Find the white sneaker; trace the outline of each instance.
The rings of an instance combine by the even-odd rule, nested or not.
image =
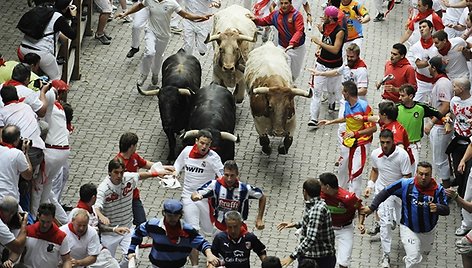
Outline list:
[[[176,34],[180,34],[183,30],[184,29],[179,28],[176,26],[171,26],[170,29],[172,33]]]
[[[384,268],[390,268],[390,259],[389,254],[384,254],[380,262],[381,267]]]
[[[466,229],[462,226],[460,226],[460,227],[456,229],[455,234],[457,236],[464,236],[471,230],[467,229]]]
[[[133,19],[128,15],[124,17],[123,18],[124,22],[129,23],[133,21]]]
[[[147,78],[147,74],[140,74],[138,80],[137,79],[137,84],[138,86],[142,86],[146,80]]]
[[[112,6],[112,10],[117,10],[117,6],[113,5]]]

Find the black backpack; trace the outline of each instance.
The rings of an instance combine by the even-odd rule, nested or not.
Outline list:
[[[45,36],[54,34],[54,32],[44,34],[44,32],[53,15],[55,11],[54,6],[43,4],[45,5],[40,5],[35,7],[23,15],[18,23],[17,28],[26,35],[35,39],[40,39]]]

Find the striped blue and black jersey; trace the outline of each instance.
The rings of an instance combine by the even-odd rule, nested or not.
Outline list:
[[[439,215],[449,215],[449,208],[447,202],[447,198],[443,186],[439,184],[434,192],[434,196],[427,195],[419,191],[415,185],[413,177],[409,179],[401,179],[388,186],[376,196],[369,207],[372,211],[377,209],[380,204],[392,195],[394,195],[402,199],[402,210],[401,223],[409,228],[416,233],[423,233],[432,231],[437,224]],[[437,206],[437,211],[433,213],[430,210],[430,203],[435,203]]]

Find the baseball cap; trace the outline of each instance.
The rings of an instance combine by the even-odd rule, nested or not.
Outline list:
[[[333,18],[337,18],[339,13],[339,9],[334,6],[329,6],[325,8],[324,13],[327,16]]]
[[[175,214],[181,214],[183,209],[183,206],[181,202],[177,200],[173,199],[168,199],[164,201],[164,210],[166,213]]]

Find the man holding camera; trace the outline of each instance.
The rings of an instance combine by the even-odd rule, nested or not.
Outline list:
[[[0,161],[0,198],[8,196],[12,196],[15,200],[19,200],[18,180],[20,175],[26,180],[30,180],[32,177],[32,166],[28,156],[29,145],[25,141],[20,139],[20,129],[14,125],[8,125],[3,128],[2,135],[2,141],[0,144],[0,159],[4,159],[4,161]]]
[[[26,238],[27,234],[26,229],[27,222],[26,221],[26,215],[21,216],[18,213],[18,202],[14,197],[10,196],[4,196],[0,202],[0,250],[3,250],[3,246],[16,254],[21,254],[26,242]],[[3,262],[1,267],[11,267],[14,263],[9,259]],[[19,232],[16,236],[10,230],[10,228],[14,229],[19,227]],[[17,221],[15,225],[20,225],[18,226],[11,226],[15,220]]]

